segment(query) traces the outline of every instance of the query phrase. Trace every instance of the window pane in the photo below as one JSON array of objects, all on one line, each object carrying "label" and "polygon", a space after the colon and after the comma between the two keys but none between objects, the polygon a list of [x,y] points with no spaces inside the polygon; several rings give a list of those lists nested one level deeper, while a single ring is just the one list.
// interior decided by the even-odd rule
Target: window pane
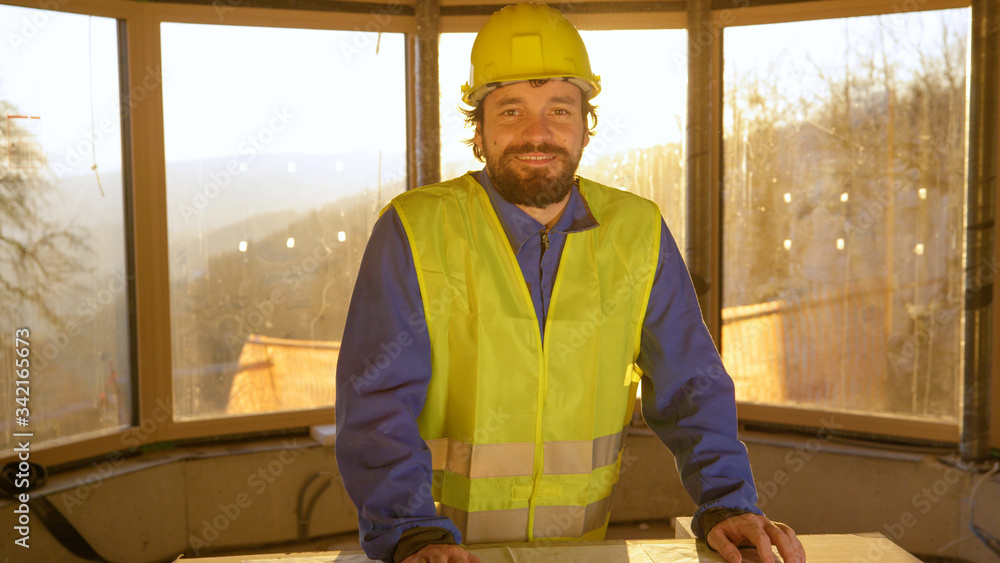
[{"label": "window pane", "polygon": [[[686,32],[682,30],[629,30],[625,31],[582,31],[581,35],[586,43],[593,71],[601,77],[602,91],[594,100],[599,116],[597,132],[584,151],[578,173],[583,177],[633,192],[657,202],[675,238],[683,250],[684,220],[684,177],[682,144],[686,106]],[[473,137],[473,129],[464,127],[464,118],[457,108],[462,107],[460,86],[469,80],[469,61],[475,33],[453,33],[440,36],[440,87],[442,135],[442,179],[451,178],[484,167],[461,140]]]},{"label": "window pane", "polygon": [[164,108],[169,234],[175,418],[185,419],[330,406],[334,404],[334,369],[350,296],[368,235],[382,207],[405,186],[404,42],[400,34],[176,24],[161,25],[164,78]]},{"label": "window pane", "polygon": [[[126,275],[117,21],[110,19],[4,6],[0,10],[0,111],[0,326],[1,400],[8,416],[0,421],[0,451],[15,447],[13,432],[28,432],[32,446],[75,440],[128,427],[132,418],[128,303]],[[15,376],[15,351],[14,330],[28,328],[27,379]],[[20,426],[14,410],[26,415],[27,426]]]},{"label": "window pane", "polygon": [[962,277],[966,71],[969,11],[964,9],[728,29],[725,40],[726,95],[723,356],[737,383],[738,397],[744,401],[956,421],[958,415],[964,285]]}]

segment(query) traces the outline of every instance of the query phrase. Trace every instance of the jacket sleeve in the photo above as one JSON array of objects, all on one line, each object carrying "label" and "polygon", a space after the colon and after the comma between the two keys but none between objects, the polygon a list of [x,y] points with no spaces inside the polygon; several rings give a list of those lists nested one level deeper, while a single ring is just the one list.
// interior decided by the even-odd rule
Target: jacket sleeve
[{"label": "jacket sleeve", "polygon": [[390,207],[376,223],[364,254],[347,317],[336,374],[336,460],[347,492],[358,509],[360,544],[370,558],[391,561],[396,544],[404,531],[417,527],[440,527],[451,533],[457,542],[461,541],[459,532],[448,518],[437,517],[432,493],[431,455],[418,430],[416,419],[424,405],[431,372],[431,351],[414,264],[407,237],[397,213]]},{"label": "jacket sleeve", "polygon": [[664,222],[661,227],[661,240],[659,262],[644,322],[638,364],[644,373],[641,386],[643,416],[647,424],[673,453],[683,485],[699,507],[693,518],[694,531],[702,538],[708,530],[700,530],[700,517],[707,509],[730,508],[761,514],[756,506],[757,496],[746,448],[738,439],[734,385],[705,326],[690,277],[673,237]]}]

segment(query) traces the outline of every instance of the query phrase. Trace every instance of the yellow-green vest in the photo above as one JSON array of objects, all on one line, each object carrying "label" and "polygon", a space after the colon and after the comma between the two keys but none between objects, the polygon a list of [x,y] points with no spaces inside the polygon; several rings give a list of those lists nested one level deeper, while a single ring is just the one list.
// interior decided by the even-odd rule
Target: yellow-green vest
[{"label": "yellow-green vest", "polygon": [[411,244],[431,344],[432,376],[418,426],[433,456],[433,493],[441,514],[453,520],[467,544],[542,539],[603,539],[607,528],[612,488],[618,479],[625,432],[632,414],[640,372],[636,365],[641,329],[657,262],[661,214],[651,201],[579,178],[578,187],[599,227],[567,235],[546,318],[543,343],[531,297],[511,246],[484,188],[469,174],[453,180],[407,192],[392,200]]}]

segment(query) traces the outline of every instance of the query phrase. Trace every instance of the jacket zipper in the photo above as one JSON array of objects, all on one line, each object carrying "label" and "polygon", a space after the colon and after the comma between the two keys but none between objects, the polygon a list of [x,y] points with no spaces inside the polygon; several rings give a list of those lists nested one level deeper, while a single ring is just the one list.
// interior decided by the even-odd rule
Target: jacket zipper
[{"label": "jacket zipper", "polygon": [[551,244],[548,237],[548,230],[546,229],[541,231],[541,251],[539,259],[539,281],[538,279],[540,296],[542,301],[542,310],[543,316],[547,311],[547,305],[545,302],[545,293],[543,287],[544,274],[543,263],[544,255]]}]

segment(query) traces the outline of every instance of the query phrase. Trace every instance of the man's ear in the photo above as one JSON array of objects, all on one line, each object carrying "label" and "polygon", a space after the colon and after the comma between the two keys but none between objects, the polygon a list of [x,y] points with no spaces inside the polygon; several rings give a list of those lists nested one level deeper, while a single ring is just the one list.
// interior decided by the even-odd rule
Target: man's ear
[{"label": "man's ear", "polygon": [[482,127],[481,123],[476,123],[473,139],[474,144],[482,151],[483,149],[483,140],[481,132]]},{"label": "man's ear", "polygon": [[589,143],[591,135],[590,135],[588,130],[585,129],[583,133],[583,140],[581,149],[587,147]]}]

